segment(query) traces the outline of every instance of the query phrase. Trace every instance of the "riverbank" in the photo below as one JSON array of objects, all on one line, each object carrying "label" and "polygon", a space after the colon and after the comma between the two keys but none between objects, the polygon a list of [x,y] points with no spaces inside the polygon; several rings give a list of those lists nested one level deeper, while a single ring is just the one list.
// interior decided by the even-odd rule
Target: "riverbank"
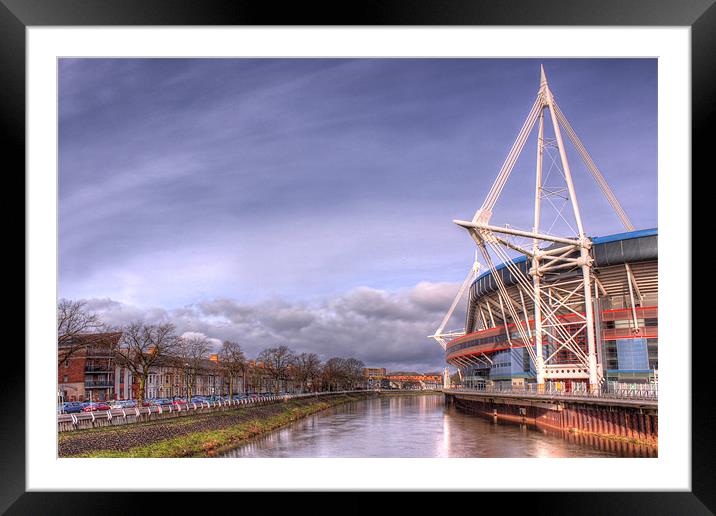
[{"label": "riverbank", "polygon": [[658,451],[658,405],[653,400],[616,400],[607,398],[579,399],[540,399],[540,395],[486,392],[469,392],[456,390],[446,395],[446,403],[468,413],[489,419],[530,426],[543,430],[554,431],[563,435],[573,434],[641,446],[646,446]]},{"label": "riverbank", "polygon": [[205,457],[215,455],[219,451],[236,445],[242,442],[333,406],[348,402],[361,400],[377,396],[374,392],[344,394],[328,398],[302,398],[268,405],[239,407],[228,411],[187,416],[180,419],[160,420],[119,427],[107,427],[62,433],[58,438],[58,457]]},{"label": "riverbank", "polygon": [[442,391],[436,390],[380,390],[376,392],[381,396],[415,396],[438,395],[442,395]]}]

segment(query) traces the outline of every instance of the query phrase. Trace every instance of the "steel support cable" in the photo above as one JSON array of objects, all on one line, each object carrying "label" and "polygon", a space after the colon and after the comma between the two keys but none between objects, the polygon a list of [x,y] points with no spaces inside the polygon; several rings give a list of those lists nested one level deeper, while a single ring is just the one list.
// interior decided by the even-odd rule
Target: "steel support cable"
[{"label": "steel support cable", "polygon": [[[585,329],[587,325],[584,325],[579,331],[570,336],[569,340],[561,343],[559,347],[546,359],[545,358],[545,363],[552,359],[561,349],[566,347],[569,350],[573,352],[573,353],[582,364],[583,366],[588,368],[589,366],[588,358],[578,346],[572,347],[571,343],[581,331]],[[574,348],[580,351],[579,353],[574,352]]]},{"label": "steel support cable", "polygon": [[[519,284],[525,291],[526,279],[522,273],[517,267],[509,256],[496,244],[488,237],[485,239],[490,246],[503,261],[512,275],[517,280]],[[522,326],[518,323],[518,329],[521,333],[522,338],[529,354],[536,366],[537,363],[537,352],[532,349],[532,346],[537,344],[536,339],[533,345],[531,331],[530,329],[530,335],[526,335]],[[522,321],[522,319],[517,317],[513,310],[513,318],[517,321]],[[528,288],[527,290],[528,295],[535,302]],[[508,298],[511,302],[513,300],[508,294]],[[529,321],[527,324],[529,330]]]},{"label": "steel support cable", "polygon": [[[517,267],[509,256],[496,244],[489,238],[485,239],[495,252],[503,261],[507,268],[521,287],[520,294],[522,294],[522,290],[526,290],[529,296],[534,302],[534,298],[531,294],[527,280],[523,273]],[[531,334],[527,340],[531,343],[532,339]],[[508,296],[508,300],[512,301],[511,297]]]},{"label": "steel support cable", "polygon": [[[504,295],[508,298],[507,292],[501,277],[500,275],[496,274],[496,269],[492,260],[484,245],[485,237],[490,234],[486,231],[480,233],[479,238],[481,242],[478,242],[478,244],[485,260],[488,262],[488,266],[492,276],[495,280],[498,286],[500,293]],[[488,240],[487,241],[491,246],[495,246]],[[511,304],[507,306],[512,306]]]},{"label": "steel support cable", "polygon": [[448,321],[452,315],[467,286],[470,282],[471,277],[473,274],[472,268],[468,273],[451,305],[449,309],[435,333],[437,335],[441,334]]},{"label": "steel support cable", "polygon": [[[524,287],[528,285],[526,277],[524,275],[514,263],[513,259],[509,257],[506,252],[504,252],[498,244],[494,242],[488,237],[486,240],[493,250],[503,262],[503,263],[518,283]],[[489,236],[493,238],[493,235]]]},{"label": "steel support cable", "polygon": [[514,263],[513,259],[508,256],[498,245],[488,240],[488,242],[497,255],[502,259],[504,264],[521,287],[526,291],[529,298],[534,302],[534,297],[531,291],[532,286],[528,279]]},{"label": "steel support cable", "polygon": [[[491,246],[496,253],[503,261],[512,274],[526,292],[531,299],[535,302],[534,297],[530,288],[531,287],[523,277],[524,276],[519,270],[509,256],[498,246],[491,242],[489,238],[484,238]],[[558,339],[552,334],[552,338],[560,341],[560,343],[569,342],[572,337],[562,327],[558,325],[558,321],[555,314],[560,307],[565,306],[562,296],[559,297],[560,302],[556,308],[552,310],[546,315],[542,317],[543,321],[555,323],[555,330],[563,340]],[[583,354],[582,350],[577,347],[567,346],[575,355]],[[569,307],[565,307],[569,310],[578,315],[577,312]],[[568,297],[568,298],[576,292],[576,288]],[[582,286],[578,285],[577,289]]]},{"label": "steel support cable", "polygon": [[563,213],[569,202],[567,198],[563,198],[563,205],[559,209],[549,196],[543,198],[547,200],[554,210],[556,215],[550,226],[546,232],[548,234],[551,232],[558,221],[561,218],[573,234],[578,234],[578,231],[574,229],[567,219],[564,217]]},{"label": "steel support cable", "polygon": [[[543,328],[546,334],[556,341],[562,346],[560,347],[566,346],[574,354],[579,358],[580,356],[584,356],[584,354],[578,346],[572,347],[569,343],[573,337],[568,334],[561,325],[543,325]],[[559,333],[559,337],[555,336],[549,329],[554,329]],[[583,328],[579,330],[581,332]],[[545,359],[545,364],[547,361]]]},{"label": "steel support cable", "polygon": [[480,210],[491,211],[498,198],[525,143],[534,126],[540,111],[544,106],[542,96],[538,95],[533,106],[520,131],[520,132],[499,172],[497,177],[490,190]]},{"label": "steel support cable", "polygon": [[[497,283],[501,295],[506,299],[512,300],[509,296],[500,275],[496,274],[496,270],[491,258],[484,245],[484,239],[481,234],[480,238],[483,242],[478,244],[491,272],[493,277]],[[537,363],[536,358],[536,353],[531,348],[531,341],[524,330],[522,319],[518,317],[511,301],[510,303],[507,303],[508,309],[516,325],[525,346],[528,350],[528,352],[533,359],[535,364]],[[508,342],[512,345],[512,340],[510,332],[507,333]]]},{"label": "steel support cable", "polygon": [[502,295],[498,296],[503,323],[504,328],[505,332],[508,336],[508,342],[511,348],[513,345],[510,334],[509,329],[507,316],[505,314],[504,307],[504,303]]},{"label": "steel support cable", "polygon": [[580,154],[582,158],[606,197],[627,229],[633,228],[624,211],[621,207],[616,197],[611,190],[603,176],[590,156],[566,118],[566,117],[556,105],[557,117],[562,123],[567,131],[568,135]]},{"label": "steel support cable", "polygon": [[541,103],[538,98],[529,114],[502,167],[490,191],[483,204],[483,210],[491,211],[507,181],[512,170],[537,119],[539,113],[538,102],[541,109]]},{"label": "steel support cable", "polygon": [[633,231],[634,227],[618,200],[577,135],[567,119],[555,101],[553,101],[556,116],[565,128],[570,139],[577,149],[586,165],[608,201],[620,219],[625,228],[629,231]]},{"label": "steel support cable", "polygon": [[[545,365],[550,365],[546,363],[548,363],[554,356],[558,354],[563,347],[567,347],[572,352],[572,348],[566,343],[562,343],[549,357],[545,359]],[[584,358],[584,355],[582,354],[573,353],[577,359],[579,364],[583,367],[588,369],[589,365],[588,360]],[[563,366],[563,364],[555,364],[558,366]],[[576,334],[572,336],[576,338]],[[566,365],[567,368],[570,365]]]},{"label": "steel support cable", "polygon": [[569,258],[569,254],[574,253],[575,249],[569,246],[565,246],[566,250],[562,253],[558,255],[553,255],[549,257],[545,258],[545,263],[540,266],[547,267],[561,260],[567,263],[576,263],[577,259]]},{"label": "steel support cable", "polygon": [[[526,278],[522,279],[523,275],[503,250],[493,244],[491,244],[497,255],[501,257],[509,270],[518,281],[521,281],[520,285],[527,293],[534,303],[535,299],[532,293],[531,285],[527,283]],[[570,340],[570,335],[562,328],[558,326],[555,329],[563,340],[561,340],[550,334],[552,338],[557,340],[561,343]],[[552,313],[542,317],[543,321],[548,322],[558,322]],[[536,352],[530,354],[536,362]],[[528,352],[531,352],[531,346],[528,347]],[[528,342],[532,342],[532,338],[530,337]],[[574,352],[571,347],[567,348]],[[536,345],[536,335],[534,345]],[[488,238],[488,243],[490,243]]]},{"label": "steel support cable", "polygon": [[[588,367],[588,358],[577,344],[573,345],[572,340],[587,327],[584,324],[578,331],[571,335],[561,336],[566,339],[562,340],[551,333],[547,330],[545,332],[559,344],[557,351],[565,347],[586,367]],[[555,352],[546,359],[545,364],[557,353]]]},{"label": "steel support cable", "polygon": [[[542,326],[545,328],[553,328],[563,340],[550,333],[549,334],[551,337],[561,343],[569,341],[570,336],[559,321],[556,312],[563,306],[565,306],[564,302],[564,298],[559,297],[559,303],[554,307],[550,304],[549,309],[550,307],[549,313],[543,317],[544,321],[554,323]],[[577,346],[573,348],[570,346],[567,347],[576,355],[584,355],[583,351]],[[572,292],[576,294],[576,289]],[[582,287],[579,284],[577,288]],[[568,306],[567,309],[572,310]],[[582,318],[581,314],[577,314]],[[578,331],[582,331],[583,328]]]},{"label": "steel support cable", "polygon": [[578,316],[584,321],[586,321],[586,317],[569,306],[567,305],[567,301],[575,294],[576,294],[579,289],[583,288],[583,284],[577,284],[575,288],[564,297],[559,295],[559,291],[566,292],[566,290],[561,288],[553,287],[553,296],[557,298],[559,302],[557,306],[549,314],[555,314],[558,309],[563,307],[570,311],[574,314]]}]

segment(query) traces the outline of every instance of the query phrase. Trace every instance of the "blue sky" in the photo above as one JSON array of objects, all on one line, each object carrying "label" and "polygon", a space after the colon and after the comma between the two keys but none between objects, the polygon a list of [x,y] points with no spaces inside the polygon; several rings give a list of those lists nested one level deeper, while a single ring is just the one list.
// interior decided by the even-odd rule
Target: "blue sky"
[{"label": "blue sky", "polygon": [[[470,264],[474,249],[467,234],[450,221],[471,218],[489,189],[534,100],[539,84],[539,65],[543,62],[554,96],[638,229],[657,224],[657,60],[350,59],[61,59],[59,69],[60,296],[87,301],[114,323],[136,318],[173,320],[182,331],[198,331],[217,339],[234,338],[244,343],[250,353],[281,341],[328,356],[355,353],[367,363],[407,368],[436,368],[442,365],[438,346],[424,339],[425,329],[433,330]],[[534,177],[535,137],[529,140],[493,216],[493,221],[529,228]],[[622,227],[570,146],[568,151],[587,232],[593,236],[619,232]]]}]

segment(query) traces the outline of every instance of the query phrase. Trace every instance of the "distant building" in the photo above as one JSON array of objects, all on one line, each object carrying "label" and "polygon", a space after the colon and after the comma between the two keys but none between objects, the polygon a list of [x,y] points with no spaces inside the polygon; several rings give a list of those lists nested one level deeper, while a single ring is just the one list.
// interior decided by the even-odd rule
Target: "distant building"
[{"label": "distant building", "polygon": [[438,373],[399,372],[390,372],[386,374],[383,380],[384,384],[391,388],[412,389],[439,389],[442,385],[442,375]]},{"label": "distant building", "polygon": [[386,368],[362,368],[363,375],[367,380],[368,388],[393,388],[436,389],[442,386],[442,373],[434,373],[404,372],[401,371],[387,372]]},{"label": "distant building", "polygon": [[386,375],[386,368],[363,368],[362,371],[363,376],[367,378],[374,378],[378,377],[378,378],[382,377]]},{"label": "distant building", "polygon": [[381,383],[383,379],[386,374],[386,368],[362,368],[362,374],[366,381],[366,388],[371,389],[381,388]]}]

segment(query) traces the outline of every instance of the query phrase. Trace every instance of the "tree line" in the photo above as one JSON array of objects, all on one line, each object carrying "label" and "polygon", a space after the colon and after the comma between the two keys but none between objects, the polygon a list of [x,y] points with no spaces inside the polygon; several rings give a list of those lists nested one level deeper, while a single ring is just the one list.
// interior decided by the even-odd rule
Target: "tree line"
[{"label": "tree line", "polygon": [[323,362],[316,353],[297,353],[284,344],[262,350],[251,365],[238,342],[226,340],[218,350],[213,350],[210,340],[203,336],[180,337],[176,333],[176,328],[172,323],[154,324],[135,322],[119,327],[113,327],[102,322],[99,317],[88,310],[84,302],[61,299],[58,305],[58,365],[68,360],[82,350],[99,342],[102,334],[117,332],[122,334],[112,348],[112,353],[118,364],[127,368],[133,375],[138,385],[138,400],[143,401],[148,378],[152,368],[160,363],[161,358],[171,357],[185,377],[188,396],[192,396],[197,377],[213,351],[218,355],[216,364],[229,384],[229,396],[233,394],[239,378],[249,378],[256,381],[258,376],[264,375],[272,379],[275,392],[286,391],[289,383],[298,385],[301,392],[346,390],[355,389],[363,384],[363,362],[354,358],[333,357]]}]

